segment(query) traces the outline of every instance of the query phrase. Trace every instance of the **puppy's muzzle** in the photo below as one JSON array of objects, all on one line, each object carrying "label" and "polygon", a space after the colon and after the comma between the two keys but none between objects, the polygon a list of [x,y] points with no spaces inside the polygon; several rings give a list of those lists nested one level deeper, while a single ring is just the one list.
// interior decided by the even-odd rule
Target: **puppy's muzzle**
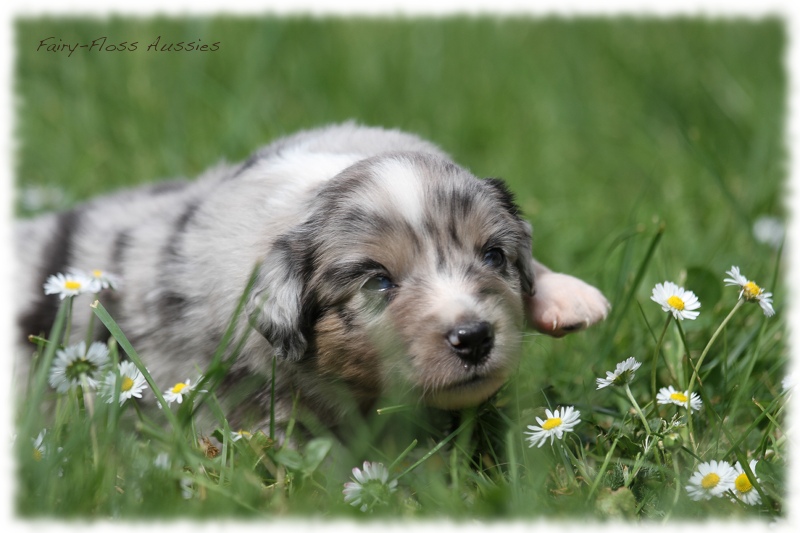
[{"label": "puppy's muzzle", "polygon": [[492,326],[489,322],[483,321],[475,321],[461,324],[449,331],[446,337],[447,341],[454,353],[466,363],[472,365],[477,365],[484,361],[488,356],[494,344],[494,331]]}]

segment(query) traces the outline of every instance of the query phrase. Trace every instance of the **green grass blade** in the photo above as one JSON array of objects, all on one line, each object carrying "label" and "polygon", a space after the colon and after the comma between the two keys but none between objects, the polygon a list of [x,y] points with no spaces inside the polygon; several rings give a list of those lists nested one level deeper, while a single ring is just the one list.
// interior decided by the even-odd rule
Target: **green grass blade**
[{"label": "green grass blade", "polygon": [[164,398],[158,386],[152,377],[138,354],[114,320],[109,314],[105,308],[99,301],[95,301],[91,307],[94,312],[100,320],[106,327],[121,348],[142,373],[160,405],[165,416],[174,430],[179,431],[181,427],[177,418],[171,411],[169,405]]},{"label": "green grass blade", "polygon": [[615,333],[619,328],[621,322],[632,302],[644,277],[645,273],[666,230],[666,224],[662,222],[658,227],[638,268],[633,280],[618,309],[612,309],[613,321],[609,327],[601,352],[601,358],[605,358],[611,351],[611,346]]}]

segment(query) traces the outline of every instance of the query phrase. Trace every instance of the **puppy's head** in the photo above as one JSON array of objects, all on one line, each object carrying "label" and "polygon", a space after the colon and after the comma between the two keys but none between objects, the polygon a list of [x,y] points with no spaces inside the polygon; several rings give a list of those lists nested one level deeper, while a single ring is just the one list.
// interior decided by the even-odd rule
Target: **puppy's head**
[{"label": "puppy's head", "polygon": [[355,164],[324,185],[312,201],[306,221],[277,239],[266,257],[250,301],[252,324],[267,338],[279,356],[310,367],[321,374],[346,384],[358,398],[373,399],[390,388],[404,389],[436,407],[452,409],[478,404],[497,390],[517,364],[525,301],[532,289],[530,226],[520,218],[510,193],[499,180],[480,180],[444,159],[417,153],[397,153],[368,159]]}]

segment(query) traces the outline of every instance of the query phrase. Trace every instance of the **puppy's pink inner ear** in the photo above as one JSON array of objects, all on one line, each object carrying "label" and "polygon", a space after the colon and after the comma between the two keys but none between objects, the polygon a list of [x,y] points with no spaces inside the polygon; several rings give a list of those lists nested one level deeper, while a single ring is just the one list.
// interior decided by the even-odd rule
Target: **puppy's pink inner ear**
[{"label": "puppy's pink inner ear", "polygon": [[553,272],[539,265],[536,279],[534,296],[525,299],[526,312],[530,325],[540,332],[556,337],[560,337],[572,332],[581,330],[604,319],[611,306],[599,290],[577,278],[564,274]]}]

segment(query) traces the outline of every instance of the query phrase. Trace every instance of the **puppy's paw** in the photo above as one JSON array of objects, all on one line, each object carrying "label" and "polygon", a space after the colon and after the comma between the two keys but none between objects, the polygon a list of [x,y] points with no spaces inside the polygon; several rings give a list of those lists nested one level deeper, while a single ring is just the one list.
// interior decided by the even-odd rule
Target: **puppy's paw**
[{"label": "puppy's paw", "polygon": [[529,321],[534,328],[543,333],[556,337],[560,337],[572,332],[583,329],[606,318],[611,306],[607,300],[599,290],[579,279],[562,273],[548,272],[536,278],[536,291],[534,296],[526,302]]}]

